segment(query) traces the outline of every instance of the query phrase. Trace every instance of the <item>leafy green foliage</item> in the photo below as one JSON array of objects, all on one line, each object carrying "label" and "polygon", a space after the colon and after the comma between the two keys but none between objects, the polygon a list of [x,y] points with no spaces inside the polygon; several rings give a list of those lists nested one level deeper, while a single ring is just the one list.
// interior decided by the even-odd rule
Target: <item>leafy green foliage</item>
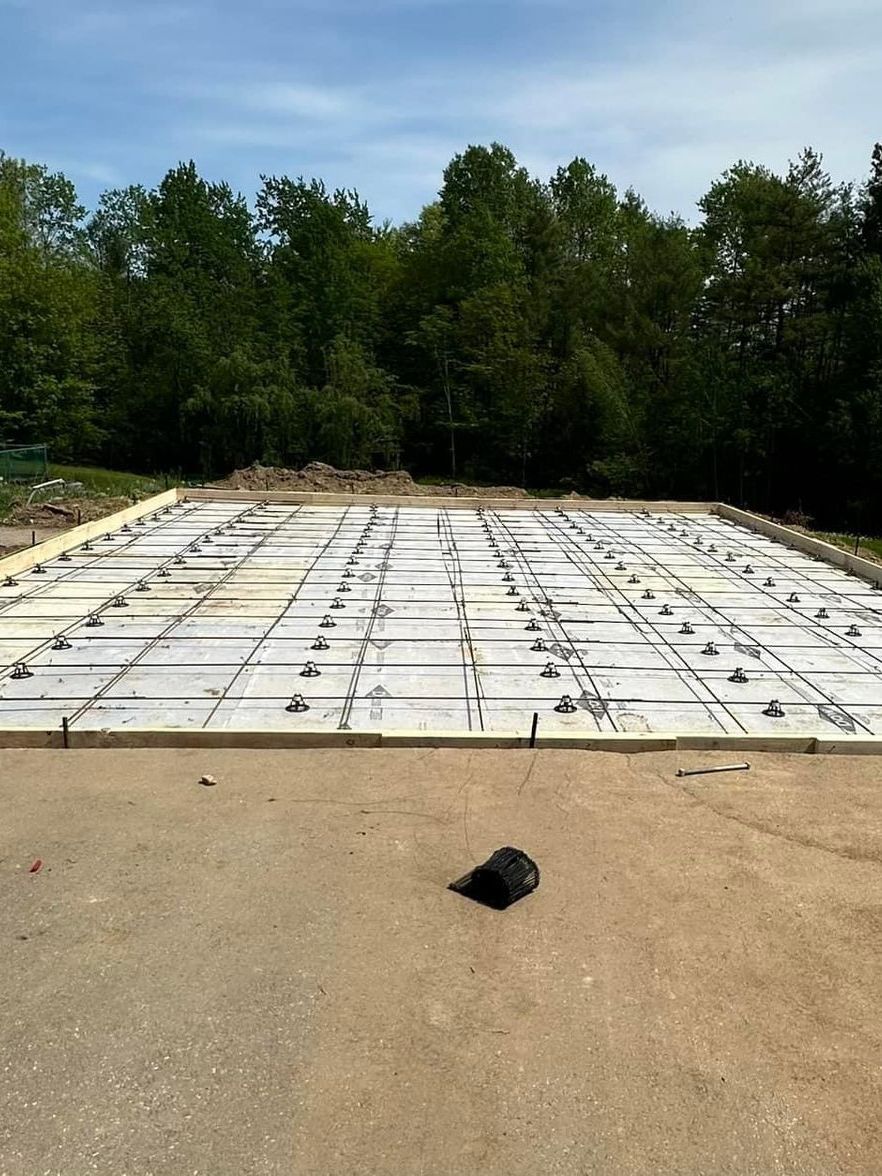
[{"label": "leafy green foliage", "polygon": [[105,193],[89,218],[66,177],[0,153],[0,441],[48,443],[54,458],[211,477],[254,461],[293,464],[317,458],[342,466],[404,463],[418,475],[510,482],[603,494],[725,499],[772,511],[799,510],[858,530],[882,528],[882,147],[875,148],[867,185],[859,192],[833,186],[818,155],[806,149],[782,176],[754,163],[738,162],[709,187],[697,227],[652,213],[632,190],[622,194],[586,160],[577,157],[544,183],[530,176],[506,146],[469,146],[446,166],[438,197],[411,225],[377,225],[356,191],[326,189],[321,180],[264,177],[253,209],[226,184],[205,181],[190,162],[173,167],[153,191],[134,186]]}]

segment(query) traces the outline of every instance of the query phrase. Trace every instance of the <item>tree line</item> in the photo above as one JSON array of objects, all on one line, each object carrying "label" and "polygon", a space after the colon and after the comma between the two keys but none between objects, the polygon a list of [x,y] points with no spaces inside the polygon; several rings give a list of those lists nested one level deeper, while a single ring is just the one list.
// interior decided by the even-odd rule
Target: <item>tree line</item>
[{"label": "tree line", "polygon": [[318,459],[340,466],[403,466],[420,475],[611,495],[725,500],[772,512],[801,511],[832,525],[882,529],[882,147],[877,146],[863,187],[834,185],[816,152],[806,149],[782,176],[759,164],[737,162],[701,198],[698,224],[656,214],[631,190],[622,194],[586,160],[578,157],[545,182],[531,177],[506,147],[496,144],[464,150],[444,170],[438,198],[412,224],[378,224],[355,190],[328,191],[321,181],[265,176],[253,207],[227,184],[203,179],[192,162],[174,167],[153,191],[137,186],[107,191],[89,215],[68,177],[0,153],[0,442],[48,442],[54,459],[87,461],[140,471],[215,476],[251,462],[292,465]]}]

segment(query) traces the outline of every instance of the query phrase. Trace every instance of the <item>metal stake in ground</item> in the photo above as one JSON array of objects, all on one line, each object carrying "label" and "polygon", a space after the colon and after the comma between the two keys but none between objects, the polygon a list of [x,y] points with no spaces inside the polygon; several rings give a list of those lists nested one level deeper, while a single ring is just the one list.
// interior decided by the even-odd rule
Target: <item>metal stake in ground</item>
[{"label": "metal stake in ground", "polygon": [[736,764],[694,769],[678,769],[676,775],[680,777],[735,771],[750,770],[750,764],[746,762]]}]

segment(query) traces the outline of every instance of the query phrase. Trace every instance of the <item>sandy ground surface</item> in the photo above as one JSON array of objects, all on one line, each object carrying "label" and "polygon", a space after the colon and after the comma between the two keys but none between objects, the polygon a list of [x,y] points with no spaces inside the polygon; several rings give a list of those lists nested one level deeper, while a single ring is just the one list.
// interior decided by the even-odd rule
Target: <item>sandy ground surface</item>
[{"label": "sandy ground surface", "polygon": [[[664,1174],[867,1176],[881,1172],[882,802],[878,759],[757,755],[750,774],[676,779],[677,765],[726,762],[718,755],[412,750],[361,751],[0,751],[0,1171],[9,1176],[44,1174],[383,1176]],[[526,848],[543,868],[540,890],[503,914],[482,908],[444,889],[447,882],[506,842]],[[218,777],[216,788],[196,783],[204,771]]]},{"label": "sandy ground surface", "polygon": [[22,547],[31,546],[33,532],[37,543],[46,539],[51,538],[57,533],[57,529],[51,529],[41,526],[16,526],[0,524],[0,557]]}]

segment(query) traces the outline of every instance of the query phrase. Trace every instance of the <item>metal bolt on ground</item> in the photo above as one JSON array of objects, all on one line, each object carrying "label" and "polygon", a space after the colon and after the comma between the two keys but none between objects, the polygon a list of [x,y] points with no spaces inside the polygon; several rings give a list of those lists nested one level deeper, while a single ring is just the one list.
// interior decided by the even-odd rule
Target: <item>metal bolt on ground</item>
[{"label": "metal bolt on ground", "polygon": [[572,699],[571,696],[564,694],[561,698],[559,702],[554,708],[555,711],[559,713],[571,713],[575,712],[577,708]]}]

